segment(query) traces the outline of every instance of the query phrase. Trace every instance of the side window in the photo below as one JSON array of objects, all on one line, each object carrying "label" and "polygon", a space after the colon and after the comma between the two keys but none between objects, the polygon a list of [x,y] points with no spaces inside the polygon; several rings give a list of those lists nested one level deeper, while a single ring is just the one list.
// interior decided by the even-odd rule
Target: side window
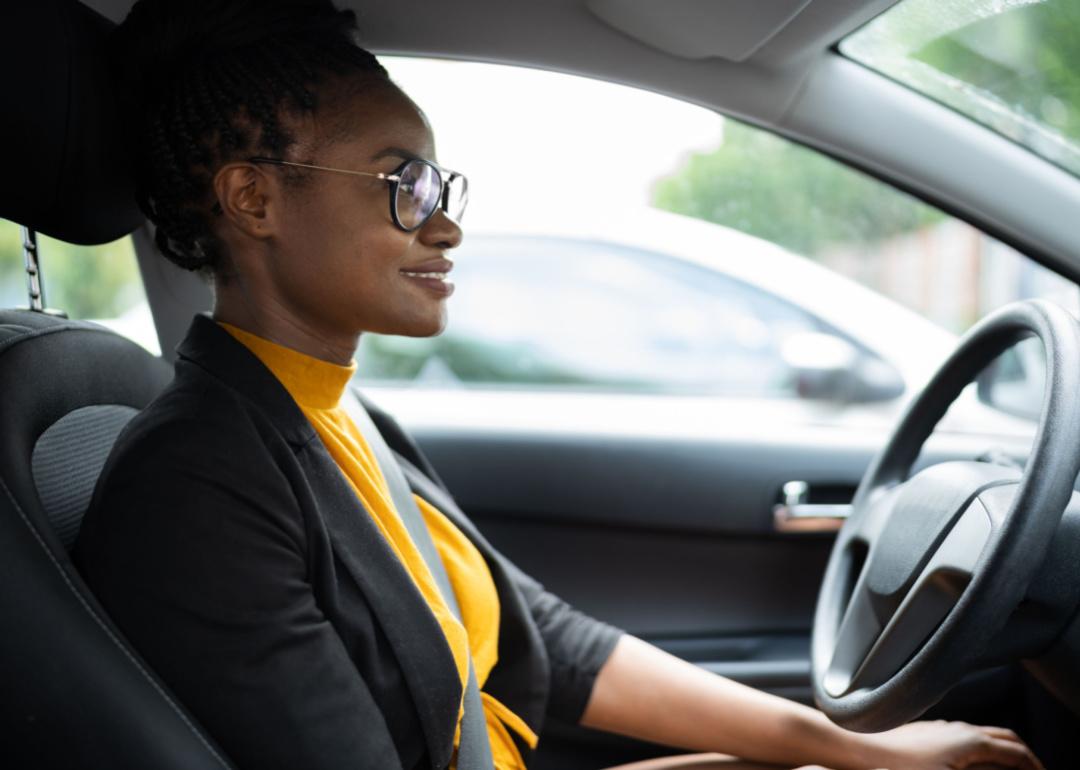
[{"label": "side window", "polygon": [[702,265],[625,244],[571,238],[479,234],[463,246],[453,273],[461,288],[455,299],[452,322],[444,334],[428,340],[409,340],[371,335],[364,339],[361,354],[365,377],[414,382],[435,386],[486,385],[580,388],[639,392],[712,393],[733,396],[796,396],[809,385],[799,374],[796,347],[801,344],[831,345],[853,356],[873,356],[798,305],[724,273]]},{"label": "side window", "polygon": [[[38,234],[37,238],[46,306],[62,311],[70,318],[95,321],[123,334],[155,354],[160,353],[157,337],[145,296],[130,236],[104,245],[90,247],[71,244]],[[0,219],[0,301],[3,307],[27,307],[28,299],[22,244],[21,228],[13,222]]]},{"label": "side window", "polygon": [[366,386],[547,391],[570,388],[614,392],[679,393],[847,404],[900,403],[925,382],[965,330],[988,312],[1017,298],[1047,296],[1078,310],[1077,287],[1014,250],[911,196],[800,145],[696,106],[630,88],[552,73],[469,63],[387,59],[389,72],[427,113],[435,131],[441,162],[469,176],[471,203],[464,220],[465,242],[454,252],[448,329],[433,339],[364,337],[357,375]]}]

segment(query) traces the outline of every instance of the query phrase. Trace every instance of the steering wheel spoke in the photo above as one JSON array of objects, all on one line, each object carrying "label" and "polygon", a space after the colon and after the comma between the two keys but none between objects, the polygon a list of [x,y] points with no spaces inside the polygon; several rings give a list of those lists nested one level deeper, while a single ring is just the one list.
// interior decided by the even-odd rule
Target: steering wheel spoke
[{"label": "steering wheel spoke", "polygon": [[857,590],[838,635],[837,653],[826,677],[826,686],[835,698],[857,688],[880,685],[898,672],[932,634],[955,606],[975,574],[981,556],[993,534],[994,522],[984,503],[977,497],[961,515],[929,560],[894,612],[887,618],[880,618],[882,602],[876,602],[864,582]]},{"label": "steering wheel spoke", "polygon": [[865,572],[857,582],[837,634],[835,649],[824,678],[824,687],[831,696],[840,697],[849,691],[856,672],[861,669],[868,653],[880,636],[883,627],[874,610],[866,585]]},{"label": "steering wheel spoke", "polygon": [[[867,586],[866,555],[872,552],[892,514],[904,484],[891,484],[878,487],[869,491],[853,512],[840,536],[842,543],[837,546],[849,554],[849,578],[854,584],[836,636],[835,648],[826,675],[825,688],[836,697],[847,691],[853,676],[878,638],[884,625],[874,607]],[[863,558],[856,558],[856,554],[861,554]]]},{"label": "steering wheel spoke", "polygon": [[903,483],[875,488],[869,493],[866,499],[852,515],[849,520],[846,535],[850,540],[860,542],[870,549],[877,543],[895,508],[896,503],[904,486]]}]

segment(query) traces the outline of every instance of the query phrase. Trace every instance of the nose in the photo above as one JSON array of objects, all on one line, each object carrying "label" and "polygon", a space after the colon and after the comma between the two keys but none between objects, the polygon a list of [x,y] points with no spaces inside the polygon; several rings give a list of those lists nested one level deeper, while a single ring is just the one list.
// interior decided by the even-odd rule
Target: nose
[{"label": "nose", "polygon": [[425,244],[442,249],[450,249],[458,247],[463,239],[463,232],[461,226],[450,218],[440,209],[428,220],[420,230],[419,237]]}]

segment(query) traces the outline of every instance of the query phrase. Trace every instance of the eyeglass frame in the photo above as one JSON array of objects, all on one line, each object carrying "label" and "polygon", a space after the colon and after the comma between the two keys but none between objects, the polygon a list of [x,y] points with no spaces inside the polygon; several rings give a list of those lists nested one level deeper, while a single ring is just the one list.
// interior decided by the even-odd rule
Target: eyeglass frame
[{"label": "eyeglass frame", "polygon": [[[459,177],[464,183],[464,199],[467,204],[468,197],[468,180],[463,174],[443,167],[431,161],[421,158],[407,158],[392,173],[359,171],[295,162],[261,156],[247,157],[247,162],[258,164],[262,163],[326,171],[357,176],[367,176],[386,181],[390,186],[389,204],[391,217],[395,225],[404,232],[415,232],[421,228],[441,209],[448,219],[459,225],[460,216],[456,219],[450,215],[449,208],[450,183]],[[401,181],[401,172],[411,163],[423,163],[435,169],[440,185],[439,197],[441,202],[420,222],[412,227],[406,227],[401,221],[397,208],[398,189]]]}]

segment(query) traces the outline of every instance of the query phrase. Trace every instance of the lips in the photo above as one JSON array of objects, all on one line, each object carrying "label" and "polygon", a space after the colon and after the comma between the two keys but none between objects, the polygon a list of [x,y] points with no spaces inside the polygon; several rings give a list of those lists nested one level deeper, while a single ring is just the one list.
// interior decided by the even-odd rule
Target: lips
[{"label": "lips", "polygon": [[423,276],[438,275],[443,277],[451,271],[453,267],[453,262],[445,258],[437,258],[404,268],[399,271],[406,275],[425,275]]},{"label": "lips", "polygon": [[453,267],[453,262],[444,258],[437,258],[403,268],[399,272],[409,280],[443,297],[448,296],[453,292],[454,285],[445,279]]}]

